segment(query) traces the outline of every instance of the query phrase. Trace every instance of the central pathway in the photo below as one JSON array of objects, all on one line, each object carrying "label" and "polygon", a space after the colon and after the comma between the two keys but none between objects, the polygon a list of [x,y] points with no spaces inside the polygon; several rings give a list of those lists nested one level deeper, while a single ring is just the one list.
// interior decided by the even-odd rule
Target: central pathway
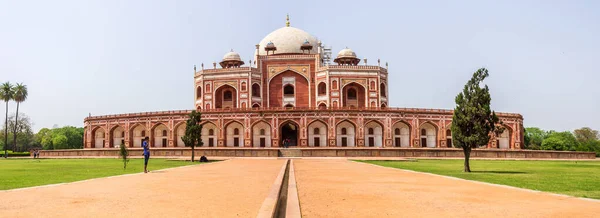
[{"label": "central pathway", "polygon": [[600,213],[600,202],[554,195],[547,193],[535,192],[447,178],[439,176],[412,172],[343,160],[294,160],[296,179],[303,217],[598,217]]},{"label": "central pathway", "polygon": [[178,168],[152,172],[148,174],[138,174],[98,179],[54,186],[36,187],[23,190],[6,191],[0,192],[0,217],[255,217],[267,195],[285,160],[249,160],[236,159],[225,161]]}]

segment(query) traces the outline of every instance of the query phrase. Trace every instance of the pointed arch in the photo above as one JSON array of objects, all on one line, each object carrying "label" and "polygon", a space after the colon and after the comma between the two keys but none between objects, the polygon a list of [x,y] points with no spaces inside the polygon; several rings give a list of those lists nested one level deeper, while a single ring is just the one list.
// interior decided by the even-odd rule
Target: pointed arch
[{"label": "pointed arch", "polygon": [[201,123],[202,127],[201,133],[201,137],[203,145],[201,146],[210,147],[216,147],[217,145],[217,139],[219,135],[219,130],[214,122],[210,121],[205,121]]},{"label": "pointed arch", "polygon": [[434,123],[430,121],[427,121],[420,124],[419,131],[420,143],[421,147],[424,147],[433,148],[437,147],[437,138],[439,127]]},{"label": "pointed arch", "polygon": [[371,120],[366,122],[363,129],[364,131],[365,146],[370,147],[382,147],[383,145],[383,130],[384,124],[377,120]]},{"label": "pointed arch", "polygon": [[342,91],[341,95],[342,99],[342,103],[343,107],[349,107],[364,108],[366,107],[367,91],[368,89],[362,84],[355,82],[349,82],[351,83],[344,84],[342,87]]},{"label": "pointed arch", "polygon": [[183,136],[185,135],[186,123],[185,121],[180,121],[174,125],[173,131],[174,139],[173,137],[174,147],[185,147],[185,145],[182,139]]},{"label": "pointed arch", "polygon": [[308,124],[307,132],[308,130],[308,141],[309,139],[308,145],[311,147],[327,147],[327,136],[328,128],[327,123],[319,119],[316,119],[312,121]]},{"label": "pointed arch", "polygon": [[149,136],[150,135],[148,130],[145,125],[142,124],[144,123],[136,123],[132,125],[131,124],[129,132],[130,136],[130,140],[129,147],[141,147],[141,143],[144,138]]},{"label": "pointed arch", "polygon": [[244,137],[244,126],[241,122],[233,120],[228,122],[225,126],[226,140],[225,138],[226,146],[229,147],[243,147]]},{"label": "pointed arch", "polygon": [[320,82],[318,85],[318,89],[317,87],[318,92],[318,96],[325,96],[327,95],[327,91],[326,84],[325,82]]},{"label": "pointed arch", "polygon": [[292,104],[296,107],[310,107],[312,100],[309,91],[311,87],[310,81],[306,76],[291,69],[287,69],[282,72],[270,77],[265,88],[267,91],[267,95],[264,99],[269,107],[283,107],[287,104]]},{"label": "pointed arch", "polygon": [[500,149],[511,149],[512,147],[511,145],[513,144],[512,140],[513,132],[513,128],[505,124],[501,126],[504,127],[504,131],[495,137],[497,146]]},{"label": "pointed arch", "polygon": [[[234,87],[228,84],[224,84],[219,86],[214,89],[215,90],[213,96],[215,103],[215,108],[237,108],[237,102],[238,90]],[[210,106],[207,106],[207,110],[208,108]]]},{"label": "pointed arch", "polygon": [[104,148],[105,143],[106,131],[103,127],[99,126],[97,126],[92,129],[92,148]]},{"label": "pointed arch", "polygon": [[284,140],[287,140],[287,146],[294,146],[298,145],[298,141],[300,134],[299,130],[300,126],[298,122],[292,119],[287,119],[281,122],[280,121],[279,130],[279,137],[280,143],[283,147],[284,143]]},{"label": "pointed arch", "polygon": [[125,128],[118,124],[117,124],[113,126],[112,126],[109,131],[109,147],[113,148],[117,147],[118,148],[121,144],[125,145]]},{"label": "pointed arch", "polygon": [[271,135],[272,129],[270,124],[264,120],[258,120],[252,124],[252,135],[253,147],[271,147]]},{"label": "pointed arch", "polygon": [[337,146],[340,147],[354,147],[355,145],[355,140],[357,125],[353,122],[347,119],[344,119],[336,124],[336,134]]},{"label": "pointed arch", "polygon": [[253,83],[252,86],[252,97],[261,97],[261,92],[260,85],[257,83]]},{"label": "pointed arch", "polygon": [[410,147],[410,146],[412,127],[409,122],[403,121],[405,120],[401,120],[396,122],[392,125],[393,145],[395,147]]},{"label": "pointed arch", "polygon": [[167,124],[166,124],[162,122],[158,122],[151,127],[150,132],[150,141],[151,141],[150,145],[153,147],[167,147],[168,145],[169,138],[170,134],[170,130]]}]

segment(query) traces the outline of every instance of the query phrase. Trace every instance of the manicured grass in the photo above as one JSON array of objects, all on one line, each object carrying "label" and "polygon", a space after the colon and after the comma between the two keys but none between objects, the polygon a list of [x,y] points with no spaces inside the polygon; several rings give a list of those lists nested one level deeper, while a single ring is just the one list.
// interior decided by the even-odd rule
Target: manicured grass
[{"label": "manicured grass", "polygon": [[[143,159],[131,159],[127,165],[127,169],[123,170],[123,162],[119,159],[9,159],[2,158],[0,161],[0,190],[19,188],[84,180],[87,179],[143,172]],[[195,162],[159,159],[150,159],[148,166],[148,170],[150,171],[193,164],[199,164],[199,162]]]},{"label": "manicured grass", "polygon": [[472,173],[463,173],[463,160],[418,160],[416,161],[359,161],[383,166],[431,173],[491,183],[500,184],[529,189],[563,194],[580,197],[600,199],[600,161],[534,161],[498,160],[471,160],[471,167]]}]

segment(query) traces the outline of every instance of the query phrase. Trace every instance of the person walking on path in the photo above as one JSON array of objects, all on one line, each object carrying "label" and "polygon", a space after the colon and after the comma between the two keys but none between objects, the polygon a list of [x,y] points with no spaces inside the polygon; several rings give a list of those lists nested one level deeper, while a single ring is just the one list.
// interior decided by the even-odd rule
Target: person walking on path
[{"label": "person walking on path", "polygon": [[148,143],[149,138],[147,137],[146,136],[142,142],[143,151],[144,159],[144,173],[146,173],[148,172],[147,167],[150,156],[150,151]]}]

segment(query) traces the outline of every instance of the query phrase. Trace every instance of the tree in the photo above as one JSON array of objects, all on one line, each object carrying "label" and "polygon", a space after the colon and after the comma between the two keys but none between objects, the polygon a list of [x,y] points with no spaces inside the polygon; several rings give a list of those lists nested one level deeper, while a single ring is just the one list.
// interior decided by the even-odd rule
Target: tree
[{"label": "tree", "polygon": [[127,148],[124,144],[121,144],[120,147],[119,156],[122,158],[124,166],[124,171],[126,168],[127,164],[129,160],[129,152]]},{"label": "tree", "polygon": [[456,107],[454,110],[453,119],[451,128],[454,145],[463,149],[464,157],[464,172],[471,172],[469,161],[471,149],[481,145],[487,144],[490,140],[490,133],[500,134],[504,129],[496,124],[500,123],[494,111],[490,109],[491,96],[487,84],[482,88],[480,84],[489,75],[487,69],[481,68],[475,72],[471,78],[464,87],[463,91],[457,95],[455,99]]},{"label": "tree", "polygon": [[551,132],[547,138],[543,140],[541,147],[542,150],[547,150],[570,151],[575,151],[579,144],[577,140],[571,132],[567,131],[563,132]]},{"label": "tree", "polygon": [[[35,142],[33,138],[32,124],[29,117],[25,114],[21,114],[18,117],[18,123],[16,119],[15,121],[16,114],[8,116],[8,126],[3,126],[3,132],[7,132],[10,134],[6,135],[2,134],[2,139],[9,138],[17,138],[20,144],[13,144],[12,146],[6,145],[2,145],[7,148],[7,150],[20,151],[24,151],[28,150],[33,147]],[[8,131],[5,130],[8,129]]]},{"label": "tree", "polygon": [[597,141],[599,137],[599,134],[597,130],[594,130],[588,127],[584,127],[579,129],[574,130],[574,135],[578,142],[583,143],[585,143],[591,141]]},{"label": "tree", "polygon": [[201,113],[196,111],[192,111],[189,115],[189,117],[187,121],[186,122],[186,126],[185,135],[181,138],[184,143],[186,147],[191,147],[192,149],[191,161],[193,162],[194,160],[194,149],[196,145],[200,145],[199,146],[203,145],[202,138],[201,140],[201,135],[202,125],[200,124],[201,120]]},{"label": "tree", "polygon": [[38,132],[35,136],[35,141],[39,144],[41,145],[44,150],[51,150],[53,149],[52,142],[52,130],[47,128],[42,128],[42,129],[38,131]]},{"label": "tree", "polygon": [[[11,83],[10,82],[6,82],[1,85],[0,86],[0,97],[4,102],[5,100],[6,107],[5,122],[5,126],[8,126],[8,102],[12,99],[14,95],[13,90],[14,92],[13,87]],[[7,148],[8,146],[8,128],[5,128],[5,132],[4,135],[6,136],[4,141],[4,145],[5,157],[6,159],[8,156]]]},{"label": "tree", "polygon": [[68,139],[65,135],[59,134],[52,136],[52,144],[55,150],[56,149],[67,149],[68,147]]},{"label": "tree", "polygon": [[[27,99],[28,93],[27,86],[22,83],[17,83],[13,88],[13,100],[17,103],[15,119],[15,125],[18,126],[19,105]],[[17,133],[18,129],[16,128],[15,128],[13,133],[13,144],[15,150],[17,147]]]},{"label": "tree", "polygon": [[548,137],[549,133],[537,127],[527,127],[529,128],[525,128],[524,134],[525,142],[525,147],[529,149],[538,150],[539,150],[544,139]]}]

